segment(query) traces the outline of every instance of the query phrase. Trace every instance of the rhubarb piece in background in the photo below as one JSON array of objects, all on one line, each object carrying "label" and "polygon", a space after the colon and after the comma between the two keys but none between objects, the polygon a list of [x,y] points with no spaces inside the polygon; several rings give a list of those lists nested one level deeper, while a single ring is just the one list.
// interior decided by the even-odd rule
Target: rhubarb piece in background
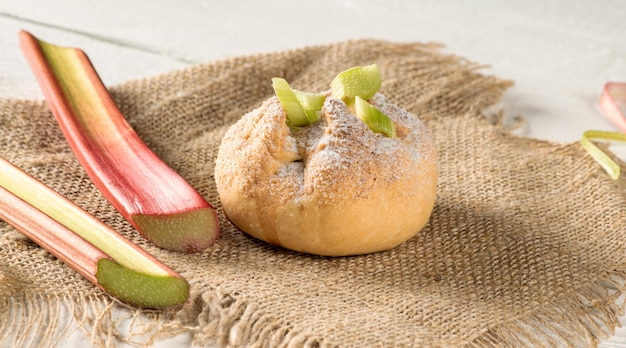
[{"label": "rhubarb piece in background", "polygon": [[38,39],[23,30],[20,34],[21,47],[52,111],[71,148],[95,185],[112,204],[146,239],[167,250],[191,253],[203,251],[214,243],[219,234],[219,226],[216,211],[194,188],[147,147],[128,123],[114,102],[85,53],[81,49],[56,46]]}]

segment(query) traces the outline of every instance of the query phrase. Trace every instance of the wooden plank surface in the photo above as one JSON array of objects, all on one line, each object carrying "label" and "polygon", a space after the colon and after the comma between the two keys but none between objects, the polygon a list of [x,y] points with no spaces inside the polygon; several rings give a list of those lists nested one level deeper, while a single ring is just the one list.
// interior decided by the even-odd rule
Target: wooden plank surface
[{"label": "wooden plank surface", "polygon": [[505,95],[504,106],[508,116],[523,115],[529,123],[525,135],[559,141],[574,141],[586,129],[611,127],[597,112],[595,102],[603,82],[624,76],[626,46],[621,41],[626,28],[626,6],[621,1],[604,1],[600,4],[590,1],[455,1],[329,1],[291,2],[283,0],[247,1],[216,3],[200,0],[108,1],[104,2],[69,0],[50,2],[39,0],[2,0],[0,7],[1,48],[3,63],[0,67],[1,84],[0,95],[20,97],[38,96],[37,90],[17,49],[16,29],[26,28],[47,39],[82,47],[89,53],[107,83],[113,84],[189,65],[241,54],[250,54],[361,37],[370,37],[401,41],[431,41],[445,43],[447,51],[490,66],[493,74],[516,81],[516,86]]},{"label": "wooden plank surface", "polygon": [[[43,98],[19,50],[17,32],[25,28],[40,37],[59,44],[80,47],[88,53],[106,84],[112,85],[227,57],[279,50],[356,38],[377,38],[398,41],[438,42],[446,45],[444,50],[490,66],[484,72],[515,81],[515,86],[507,92],[501,104],[507,120],[520,115],[526,120],[526,127],[518,134],[560,142],[576,142],[586,129],[616,130],[598,111],[597,102],[603,84],[608,81],[626,81],[626,2],[618,0],[591,1],[487,0],[464,1],[408,0],[339,0],[295,1],[279,0],[218,2],[206,0],[118,0],[96,1],[74,0],[0,0],[0,97],[25,98]],[[601,342],[603,347],[626,347],[626,330],[619,330],[614,338]],[[80,344],[80,338],[73,337],[70,343]]]}]

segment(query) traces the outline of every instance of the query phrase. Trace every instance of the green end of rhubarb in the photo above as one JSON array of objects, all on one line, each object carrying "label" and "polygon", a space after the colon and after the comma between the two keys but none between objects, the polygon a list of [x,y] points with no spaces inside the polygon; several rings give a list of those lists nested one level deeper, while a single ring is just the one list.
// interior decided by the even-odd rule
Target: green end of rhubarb
[{"label": "green end of rhubarb", "polygon": [[357,96],[355,99],[355,110],[356,116],[366,124],[373,132],[380,133],[388,137],[393,138],[397,137],[395,126],[393,122],[381,111],[363,99]]},{"label": "green end of rhubarb", "polygon": [[98,259],[96,277],[99,285],[109,293],[119,299],[132,305],[149,308],[159,308],[175,306],[183,303],[188,299],[189,293],[189,285],[186,280],[181,277],[152,275],[135,271],[120,265],[109,259],[104,258],[99,260]]},{"label": "green end of rhubarb", "polygon": [[331,94],[334,98],[343,100],[348,105],[352,105],[357,96],[363,99],[368,100],[376,94],[380,88],[382,83],[382,79],[380,71],[376,64],[365,66],[358,66],[339,73],[332,81],[330,85],[331,89]]},{"label": "green end of rhubarb", "polygon": [[204,208],[185,212],[165,215],[152,215],[136,214],[131,216],[132,221],[134,222],[138,231],[156,245],[167,250],[188,253],[193,253],[200,252],[208,248],[216,240],[218,232],[216,215],[214,210],[210,208]]},{"label": "green end of rhubarb", "polygon": [[314,123],[319,119],[321,109],[325,100],[325,96],[320,94],[305,92],[293,89],[290,87],[287,81],[281,78],[273,78],[272,83],[275,93],[285,112],[287,119],[287,124],[292,128],[306,127]]}]

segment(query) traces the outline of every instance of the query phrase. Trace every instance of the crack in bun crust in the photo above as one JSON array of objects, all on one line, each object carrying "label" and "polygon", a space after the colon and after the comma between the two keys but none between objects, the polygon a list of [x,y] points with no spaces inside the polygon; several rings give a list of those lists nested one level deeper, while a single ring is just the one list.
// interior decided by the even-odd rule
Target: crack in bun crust
[{"label": "crack in bun crust", "polygon": [[216,161],[215,176],[218,191],[224,212],[239,229],[258,239],[296,251],[328,256],[356,255],[391,249],[416,235],[428,221],[435,202],[437,181],[437,161],[435,148],[430,134],[424,124],[414,116],[392,104],[382,94],[376,94],[370,101],[395,123],[398,131],[398,138],[388,138],[373,132],[361,121],[353,115],[342,101],[328,97],[325,101],[320,120],[312,125],[298,130],[291,130],[286,123],[286,116],[276,97],[267,100],[258,108],[245,115],[229,129],[222,140]]}]

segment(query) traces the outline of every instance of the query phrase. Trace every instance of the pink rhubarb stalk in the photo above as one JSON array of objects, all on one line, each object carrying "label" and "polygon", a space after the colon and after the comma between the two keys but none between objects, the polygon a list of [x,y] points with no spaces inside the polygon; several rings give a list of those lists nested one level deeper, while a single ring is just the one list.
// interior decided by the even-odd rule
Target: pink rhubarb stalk
[{"label": "pink rhubarb stalk", "polygon": [[199,252],[212,245],[219,234],[219,226],[215,210],[188,182],[162,161],[147,147],[128,123],[116,105],[84,52],[78,48],[60,47],[40,40],[23,30],[20,34],[21,48],[65,137],[83,167],[95,185],[119,212],[147,239],[165,249],[187,253]]},{"label": "pink rhubarb stalk", "polygon": [[189,285],[185,279],[152,256],[64,197],[4,159],[0,158],[0,218],[12,226],[65,263],[84,277],[121,301],[140,307],[158,308],[179,305],[187,300],[189,293]]}]

